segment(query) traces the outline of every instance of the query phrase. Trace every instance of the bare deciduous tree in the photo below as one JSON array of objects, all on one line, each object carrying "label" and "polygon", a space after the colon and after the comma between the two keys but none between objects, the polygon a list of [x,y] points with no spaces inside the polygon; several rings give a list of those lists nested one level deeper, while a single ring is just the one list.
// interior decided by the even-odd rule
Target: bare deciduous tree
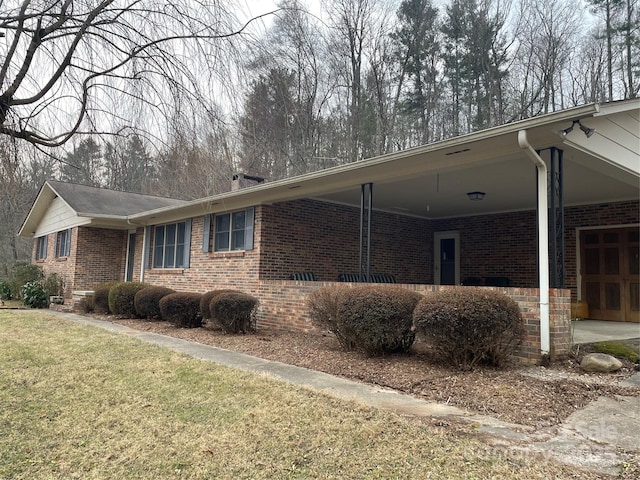
[{"label": "bare deciduous tree", "polygon": [[514,116],[517,118],[533,116],[568,106],[564,94],[565,83],[569,75],[568,70],[569,61],[574,52],[583,19],[582,13],[575,8],[575,4],[566,0],[521,0],[519,17],[516,32],[519,41],[513,77],[515,89],[520,90],[520,103]]},{"label": "bare deciduous tree", "polygon": [[[216,0],[3,0],[0,4],[0,133],[24,140],[40,146],[50,147],[62,145],[83,129],[100,131],[112,124],[128,124],[126,108],[135,105],[141,119],[160,122],[173,113],[178,102],[198,102],[203,99],[200,93],[217,74],[227,79],[226,68],[230,43],[246,26],[236,27],[227,2]],[[151,111],[159,115],[140,113]]]},{"label": "bare deciduous tree", "polygon": [[335,52],[339,57],[336,63],[343,63],[343,79],[348,87],[349,137],[349,161],[353,162],[360,158],[360,129],[362,117],[363,85],[365,61],[365,51],[370,41],[372,16],[375,0],[331,0],[329,8],[332,20],[332,27],[335,32]]},{"label": "bare deciduous tree", "polygon": [[0,265],[6,263],[29,258],[31,251],[32,242],[28,240],[17,237],[17,233],[32,201],[34,200],[40,185],[54,174],[55,161],[52,157],[44,155],[33,148],[6,137],[0,139]]}]

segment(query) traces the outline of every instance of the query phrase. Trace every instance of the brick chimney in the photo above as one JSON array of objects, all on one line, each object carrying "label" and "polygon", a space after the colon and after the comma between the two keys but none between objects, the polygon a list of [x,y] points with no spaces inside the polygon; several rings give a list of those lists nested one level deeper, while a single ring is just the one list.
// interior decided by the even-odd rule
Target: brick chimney
[{"label": "brick chimney", "polygon": [[264,178],[249,175],[242,173],[234,173],[232,177],[231,187],[231,191],[236,191],[243,188],[254,186],[260,184],[264,182]]}]

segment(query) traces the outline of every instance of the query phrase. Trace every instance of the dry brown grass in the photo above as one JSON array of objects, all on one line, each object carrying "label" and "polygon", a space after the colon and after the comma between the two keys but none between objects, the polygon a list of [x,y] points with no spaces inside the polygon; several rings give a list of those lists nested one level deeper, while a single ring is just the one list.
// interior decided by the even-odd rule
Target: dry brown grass
[{"label": "dry brown grass", "polygon": [[473,439],[450,435],[433,427],[329,397],[269,379],[218,366],[97,329],[68,323],[41,312],[1,311],[0,322],[0,479],[64,479],[255,478],[481,478],[599,478],[534,458],[513,457],[487,449]]}]

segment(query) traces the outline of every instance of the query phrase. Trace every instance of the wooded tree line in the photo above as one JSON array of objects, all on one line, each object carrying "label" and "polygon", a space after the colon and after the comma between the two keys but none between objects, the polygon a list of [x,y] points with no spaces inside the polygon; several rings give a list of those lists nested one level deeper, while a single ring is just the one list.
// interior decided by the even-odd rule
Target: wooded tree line
[{"label": "wooded tree line", "polygon": [[564,0],[450,0],[440,7],[431,0],[407,0],[394,2],[371,0],[330,0],[324,3],[326,23],[304,14],[302,0],[282,0],[283,13],[277,15],[265,37],[265,50],[254,55],[247,70],[251,83],[240,120],[240,157],[244,167],[268,178],[277,178],[321,167],[358,160],[585,103],[637,97],[640,87],[640,20],[636,0],[591,0],[586,4]]},{"label": "wooded tree line", "polygon": [[[13,237],[44,178],[52,178],[115,189],[191,199],[229,190],[231,173],[239,170],[273,180],[362,159],[589,102],[634,98],[640,93],[640,17],[637,0],[590,0],[586,3],[566,0],[446,0],[442,5],[431,0],[324,0],[320,17],[310,14],[303,0],[283,0],[261,30],[244,30],[217,1],[151,3],[142,9],[137,1],[115,10],[112,1],[49,0],[39,13],[25,14],[27,3],[16,2],[16,11],[2,11],[6,2],[0,2],[0,39],[5,41],[6,58],[0,66],[0,222],[0,261],[29,257],[30,245]],[[34,53],[57,33],[58,43],[72,30],[62,22],[67,17],[79,26],[67,47],[72,54],[55,57],[62,48],[46,50],[50,62],[58,61],[62,84],[39,82],[37,73],[26,74],[38,58]],[[93,28],[99,32],[80,54],[74,43]],[[113,48],[117,58],[110,65],[98,46]],[[163,15],[176,20],[162,37],[153,36],[169,22]],[[39,121],[44,111],[50,123]],[[35,18],[37,27],[24,27]]]}]

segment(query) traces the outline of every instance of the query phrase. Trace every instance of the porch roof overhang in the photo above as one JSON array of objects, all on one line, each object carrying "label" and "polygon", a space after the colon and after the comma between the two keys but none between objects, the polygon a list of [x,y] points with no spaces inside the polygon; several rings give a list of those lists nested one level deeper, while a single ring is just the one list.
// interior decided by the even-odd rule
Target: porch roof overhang
[{"label": "porch roof overhang", "polygon": [[[564,205],[581,205],[638,199],[640,180],[640,100],[635,99],[605,105],[591,104],[512,123],[435,143],[307,174],[196,200],[180,205],[130,215],[128,219],[131,224],[144,225],[175,221],[185,218],[264,204],[307,198],[356,206],[360,205],[360,184],[373,183],[374,209],[412,216],[434,219],[536,209],[536,169],[518,144],[518,132],[526,130],[530,144],[545,158],[545,150],[554,147],[564,150]],[[588,139],[578,128],[566,135],[562,133],[578,119],[597,132]],[[467,192],[485,192],[483,201],[470,201]]]}]

